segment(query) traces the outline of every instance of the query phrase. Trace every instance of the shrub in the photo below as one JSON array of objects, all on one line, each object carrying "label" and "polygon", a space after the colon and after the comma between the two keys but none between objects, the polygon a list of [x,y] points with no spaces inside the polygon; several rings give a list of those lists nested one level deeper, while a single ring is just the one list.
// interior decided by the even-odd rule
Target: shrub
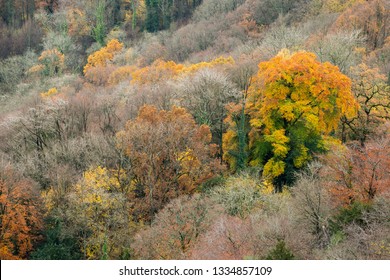
[{"label": "shrub", "polygon": [[22,80],[26,75],[27,71],[32,67],[35,62],[37,58],[34,52],[27,52],[22,56],[16,56],[10,57],[4,60],[0,60],[0,91],[4,94],[10,94],[14,93],[17,88],[17,86]]},{"label": "shrub", "polygon": [[234,216],[238,216],[242,218],[248,215],[254,208],[260,204],[261,200],[261,196],[259,182],[251,177],[245,176],[239,177],[232,177],[228,179],[224,185],[216,189],[212,192],[212,196],[214,200],[222,205],[228,214]]}]

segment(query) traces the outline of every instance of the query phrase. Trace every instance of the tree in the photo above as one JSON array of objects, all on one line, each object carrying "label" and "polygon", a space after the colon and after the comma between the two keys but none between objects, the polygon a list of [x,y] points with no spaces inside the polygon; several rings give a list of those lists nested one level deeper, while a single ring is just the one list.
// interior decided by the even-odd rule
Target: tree
[{"label": "tree", "polygon": [[132,171],[131,177],[134,187],[132,194],[132,199],[135,203],[133,215],[138,219],[151,220],[154,214],[172,199],[184,194],[192,194],[199,185],[207,180],[212,178],[218,174],[222,168],[215,156],[217,149],[216,145],[211,144],[211,135],[209,127],[205,125],[198,126],[191,115],[184,108],[173,107],[171,111],[158,111],[154,106],[144,106],[140,110],[136,119],[127,123],[124,131],[118,133],[117,137],[128,157]]},{"label": "tree", "polygon": [[192,12],[202,1],[200,0],[188,0],[184,1],[176,0],[145,0],[146,12],[146,30],[149,32],[154,32],[165,29],[169,29],[172,20],[184,20],[190,16]]},{"label": "tree", "polygon": [[262,198],[261,196],[264,189],[260,181],[253,178],[248,175],[242,175],[244,176],[232,177],[227,178],[223,185],[215,188],[211,192],[213,200],[215,201],[223,207],[226,213],[232,216],[237,216],[244,220],[253,210],[260,206],[262,202]]},{"label": "tree", "polygon": [[317,61],[315,55],[304,51],[291,54],[285,50],[269,61],[260,63],[258,73],[254,76],[252,84],[249,89],[245,110],[249,116],[251,130],[248,135],[250,166],[263,166],[263,175],[273,180],[278,188],[293,181],[293,172],[297,169],[304,167],[316,152],[326,151],[325,136],[330,134],[337,126],[342,115],[353,116],[358,106],[351,92],[351,80],[340,72],[337,67],[327,63],[321,63]]},{"label": "tree", "polygon": [[350,68],[357,65],[361,59],[361,52],[364,41],[364,37],[363,39],[360,31],[353,30],[351,31],[342,31],[338,30],[337,32],[328,34],[324,36],[319,37],[317,41],[312,44],[311,48],[316,54],[321,62],[328,61],[334,65],[339,67],[341,72],[348,75],[350,74]]},{"label": "tree", "polygon": [[104,46],[104,41],[106,34],[106,25],[104,16],[106,7],[106,5],[105,1],[99,1],[96,8],[96,16],[95,14],[96,19],[96,23],[92,30],[92,35],[96,42],[97,42],[101,45],[99,46]]},{"label": "tree", "polygon": [[358,113],[355,117],[351,118],[343,117],[341,125],[341,136],[344,143],[347,139],[348,134],[354,140],[358,140],[363,147],[370,136],[374,136],[377,131],[378,127],[386,121],[390,119],[390,86],[386,84],[387,77],[379,72],[379,68],[370,68],[363,63],[352,69],[353,77],[354,75],[353,90],[354,94],[360,106]]},{"label": "tree", "polygon": [[[114,172],[102,167],[91,168],[84,173],[83,177],[65,196],[66,204],[61,205],[64,208],[54,209],[59,217],[63,222],[63,234],[68,238],[76,238],[79,242],[80,247],[85,259],[105,259],[103,258],[117,259],[121,258],[130,248],[131,237],[134,229],[134,224],[130,216],[129,205],[124,194],[121,192],[119,179],[112,175]],[[50,190],[46,195],[48,203],[52,206],[54,195],[53,190]],[[122,173],[121,177],[127,175]]]},{"label": "tree", "polygon": [[139,233],[133,245],[136,257],[143,259],[185,259],[188,253],[194,245],[199,237],[208,227],[214,215],[210,200],[206,197],[196,194],[193,196],[182,196],[172,201],[161,210],[157,215],[151,226],[140,232]]},{"label": "tree", "polygon": [[222,56],[208,62],[202,62],[191,64],[187,66],[182,64],[175,63],[174,61],[166,61],[159,59],[155,60],[152,65],[141,68],[136,71],[132,72],[132,84],[156,84],[159,82],[164,82],[170,79],[174,79],[182,76],[194,74],[200,70],[206,68],[212,68],[224,65],[233,65],[235,62],[232,57],[222,57]]},{"label": "tree", "polygon": [[190,110],[198,124],[205,124],[210,126],[213,138],[213,142],[218,144],[220,148],[219,156],[222,158],[222,139],[225,129],[224,120],[226,116],[226,112],[225,107],[229,102],[233,102],[237,100],[239,96],[239,92],[226,76],[220,72],[208,68],[202,69],[193,75],[188,75],[179,80],[178,90],[180,100],[182,100],[181,104]]},{"label": "tree", "polygon": [[146,8],[146,30],[149,32],[155,32],[159,30],[160,30],[159,15],[158,7],[159,1],[157,0],[145,0]]},{"label": "tree", "polygon": [[222,136],[223,157],[229,164],[232,171],[239,171],[245,168],[248,163],[248,158],[247,139],[250,128],[249,123],[249,117],[245,111],[245,106],[247,99],[249,89],[253,80],[253,76],[256,72],[258,66],[254,62],[258,57],[253,54],[251,55],[242,55],[239,60],[239,63],[235,65],[231,70],[230,75],[234,83],[240,88],[242,93],[240,103],[238,104],[231,103],[226,106],[227,116],[224,121],[227,127],[226,133]]},{"label": "tree", "polygon": [[24,179],[9,167],[1,168],[0,173],[0,259],[26,259],[35,244],[40,238],[43,222],[42,220],[43,216],[42,205],[36,185],[30,180]]},{"label": "tree", "polygon": [[162,81],[166,81],[175,77],[180,74],[184,67],[185,66],[181,64],[177,64],[173,61],[165,61],[158,59],[152,63],[152,65],[144,67],[132,73],[132,79],[131,84],[155,84]]},{"label": "tree", "polygon": [[44,240],[40,246],[35,250],[31,254],[30,259],[41,260],[80,260],[82,256],[78,242],[76,238],[65,236],[63,230],[62,223],[59,219],[53,218],[48,218],[45,222],[45,235]]},{"label": "tree", "polygon": [[64,66],[65,57],[61,52],[56,49],[52,49],[50,50],[46,50],[42,52],[40,58],[39,56],[38,60],[40,63],[38,66],[42,65],[42,74],[46,76],[52,76],[61,74],[62,70],[63,70],[65,65]]},{"label": "tree", "polygon": [[240,104],[231,103],[226,106],[227,114],[227,118],[223,121],[227,124],[227,129],[223,136],[223,159],[228,162],[231,170],[234,171],[240,171],[247,167],[248,163],[249,154],[247,142],[248,136],[249,130],[250,132],[249,117],[245,110],[245,105],[247,93],[242,96],[244,97],[243,100]]},{"label": "tree", "polygon": [[379,195],[389,191],[390,181],[390,175],[388,171],[390,164],[390,140],[388,134],[386,137],[366,143],[364,147],[337,148],[333,148],[331,153],[327,156],[323,157],[326,167],[321,171],[321,176],[328,179],[327,187],[333,198],[334,204],[338,206],[351,206],[354,202],[370,203]]},{"label": "tree", "polygon": [[145,23],[146,13],[147,13],[145,0],[125,0],[121,2],[122,8],[123,11],[124,9],[125,16],[124,14],[126,24],[129,25],[131,24],[131,30],[135,32],[137,28],[142,29]]},{"label": "tree", "polygon": [[9,26],[16,28],[21,27],[25,22],[33,17],[36,8],[41,1],[33,0],[0,0],[0,18]]},{"label": "tree", "polygon": [[329,224],[331,213],[331,197],[326,187],[325,180],[321,177],[323,166],[321,163],[314,161],[309,164],[306,170],[298,173],[296,182],[292,191],[294,196],[293,200],[295,204],[294,208],[297,210],[297,217],[300,221],[300,225],[304,225],[304,228],[310,232],[315,238],[317,247],[323,248],[329,245],[330,239]]}]

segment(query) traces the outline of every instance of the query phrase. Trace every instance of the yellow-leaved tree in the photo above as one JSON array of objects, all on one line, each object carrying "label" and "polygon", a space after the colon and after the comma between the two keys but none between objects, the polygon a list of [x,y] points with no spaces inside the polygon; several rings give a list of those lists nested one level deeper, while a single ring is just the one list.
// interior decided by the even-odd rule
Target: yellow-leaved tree
[{"label": "yellow-leaved tree", "polygon": [[80,242],[79,246],[86,259],[117,259],[126,255],[130,246],[131,238],[133,236],[134,224],[130,214],[128,201],[120,189],[120,183],[117,177],[113,175],[111,171],[103,167],[98,166],[85,172],[82,179],[78,184],[74,185],[72,189],[66,197],[67,201],[67,209],[64,209],[63,216],[65,231],[72,236],[76,237]]},{"label": "yellow-leaved tree", "polygon": [[[351,91],[351,82],[349,78],[341,73],[338,68],[327,62],[323,63],[318,62],[314,54],[303,51],[291,54],[288,50],[282,50],[278,55],[270,60],[259,64],[259,70],[252,80],[245,106],[245,112],[249,117],[250,130],[248,136],[249,164],[253,166],[262,166],[264,175],[274,182],[279,188],[293,181],[293,174],[295,170],[304,167],[312,158],[314,153],[326,151],[326,140],[329,134],[337,128],[341,116],[355,116],[358,105]],[[237,128],[231,127],[227,132],[224,141],[226,143],[225,156],[233,164],[237,157],[230,150],[235,147],[230,139],[237,139]]]}]

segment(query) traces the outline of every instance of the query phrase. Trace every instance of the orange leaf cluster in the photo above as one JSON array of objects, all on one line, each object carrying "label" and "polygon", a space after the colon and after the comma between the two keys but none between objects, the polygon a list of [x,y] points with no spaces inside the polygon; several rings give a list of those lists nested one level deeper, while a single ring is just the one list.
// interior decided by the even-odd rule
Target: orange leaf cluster
[{"label": "orange leaf cluster", "polygon": [[331,154],[324,157],[326,166],[322,172],[321,176],[328,179],[328,188],[334,199],[333,200],[336,205],[346,206],[350,205],[354,202],[371,202],[377,196],[383,193],[390,191],[390,175],[388,171],[390,166],[390,137],[376,142],[368,142],[365,147],[340,149],[333,149]]},{"label": "orange leaf cluster", "polygon": [[94,67],[101,66],[106,66],[107,62],[112,61],[113,57],[114,59],[114,54],[122,50],[123,46],[123,44],[118,41],[119,40],[114,39],[110,41],[109,41],[106,47],[104,47],[90,55],[88,58],[88,62],[85,66],[83,71],[85,75],[90,69]]},{"label": "orange leaf cluster", "polygon": [[18,178],[16,174],[11,170],[5,170],[5,173],[0,173],[0,226],[0,259],[23,259],[27,257],[29,252],[33,249],[33,244],[40,236],[39,232],[42,228],[42,213],[40,208],[39,195],[34,191],[32,182]]},{"label": "orange leaf cluster", "polygon": [[165,61],[158,59],[150,66],[145,67],[140,69],[136,71],[132,74],[132,83],[139,84],[158,83],[156,82],[172,79],[185,74],[191,74],[201,69],[206,68],[211,68],[216,67],[222,65],[231,65],[235,63],[233,57],[219,57],[209,62],[202,62],[186,66],[182,64],[177,64],[172,61]]}]

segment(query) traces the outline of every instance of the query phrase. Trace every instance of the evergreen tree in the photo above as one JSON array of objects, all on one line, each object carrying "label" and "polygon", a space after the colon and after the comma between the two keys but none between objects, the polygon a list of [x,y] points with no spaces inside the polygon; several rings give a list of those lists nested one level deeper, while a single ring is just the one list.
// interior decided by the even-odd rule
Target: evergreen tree
[{"label": "evergreen tree", "polygon": [[159,6],[158,8],[159,1],[157,0],[146,0],[145,2],[147,11],[146,12],[146,28],[148,32],[155,32],[159,30]]}]

